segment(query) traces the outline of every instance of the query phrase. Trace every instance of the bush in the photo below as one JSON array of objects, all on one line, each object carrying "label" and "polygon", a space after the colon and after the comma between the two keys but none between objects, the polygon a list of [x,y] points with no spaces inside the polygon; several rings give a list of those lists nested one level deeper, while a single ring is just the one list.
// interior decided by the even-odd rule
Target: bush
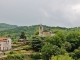
[{"label": "bush", "polygon": [[33,59],[40,59],[41,57],[39,53],[33,53],[29,56]]},{"label": "bush", "polygon": [[13,44],[16,44],[18,42],[14,41]]},{"label": "bush", "polygon": [[12,49],[9,53],[9,54],[13,54],[14,53]]},{"label": "bush", "polygon": [[7,53],[4,52],[3,54],[5,55]]},{"label": "bush", "polygon": [[31,46],[27,46],[22,49],[27,51],[31,49]]},{"label": "bush", "polygon": [[25,56],[25,54],[15,54],[13,55],[8,55],[7,59],[12,59],[10,60],[14,59],[12,60],[20,59],[18,60],[23,60],[23,59]]},{"label": "bush", "polygon": [[66,53],[63,55],[52,56],[51,60],[73,60],[73,58],[68,55],[70,54]]}]

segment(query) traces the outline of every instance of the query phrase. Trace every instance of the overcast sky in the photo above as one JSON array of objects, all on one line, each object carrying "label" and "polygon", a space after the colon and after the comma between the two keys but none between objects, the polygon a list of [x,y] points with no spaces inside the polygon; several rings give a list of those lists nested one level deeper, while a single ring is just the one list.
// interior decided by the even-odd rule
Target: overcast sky
[{"label": "overcast sky", "polygon": [[54,26],[69,27],[76,27],[80,26],[80,0],[0,0],[0,23],[5,23],[21,26],[27,26],[40,24],[42,23],[43,25]]}]

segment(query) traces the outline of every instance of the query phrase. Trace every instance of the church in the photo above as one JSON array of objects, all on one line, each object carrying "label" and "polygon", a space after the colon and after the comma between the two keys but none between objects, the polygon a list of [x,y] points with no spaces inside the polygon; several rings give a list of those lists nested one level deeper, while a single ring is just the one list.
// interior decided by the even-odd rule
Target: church
[{"label": "church", "polygon": [[45,37],[48,36],[54,36],[55,35],[52,31],[46,30],[45,31],[42,24],[40,24],[39,29],[39,36]]}]

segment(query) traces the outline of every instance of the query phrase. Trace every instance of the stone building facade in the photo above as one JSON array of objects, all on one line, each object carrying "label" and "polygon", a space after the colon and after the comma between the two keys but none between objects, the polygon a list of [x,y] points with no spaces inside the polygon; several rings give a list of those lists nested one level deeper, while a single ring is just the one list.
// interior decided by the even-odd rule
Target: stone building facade
[{"label": "stone building facade", "polygon": [[55,35],[52,31],[48,30],[44,30],[42,23],[39,27],[39,36],[45,37],[48,36],[54,36]]}]

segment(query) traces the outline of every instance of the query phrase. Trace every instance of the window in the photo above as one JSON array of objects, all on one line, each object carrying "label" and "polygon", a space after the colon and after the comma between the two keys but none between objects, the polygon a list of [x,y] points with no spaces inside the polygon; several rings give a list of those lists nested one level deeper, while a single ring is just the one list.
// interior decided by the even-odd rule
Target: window
[{"label": "window", "polygon": [[3,50],[4,52],[4,48],[3,46]]},{"label": "window", "polygon": [[0,45],[1,47],[1,43]]}]

